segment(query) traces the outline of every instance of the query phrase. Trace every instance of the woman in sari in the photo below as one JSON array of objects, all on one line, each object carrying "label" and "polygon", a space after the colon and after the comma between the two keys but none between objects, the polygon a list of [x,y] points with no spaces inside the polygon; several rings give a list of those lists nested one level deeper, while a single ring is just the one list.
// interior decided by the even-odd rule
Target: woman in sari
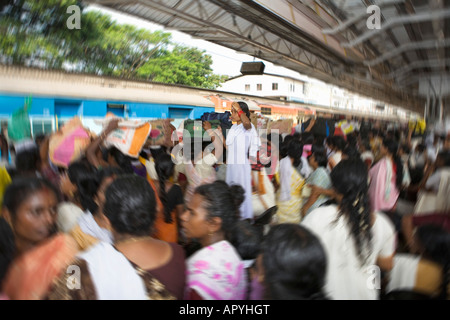
[{"label": "woman in sari", "polygon": [[332,150],[332,154],[329,156],[327,169],[330,171],[342,160],[342,152],[344,149],[346,144],[345,139],[341,136],[333,136],[326,139],[328,147]]},{"label": "woman in sari", "polygon": [[245,192],[245,198],[240,209],[242,219],[254,219],[254,214],[252,204],[252,185],[251,164],[249,158],[256,159],[257,153],[261,145],[261,141],[255,128],[250,121],[250,112],[248,106],[245,102],[233,102],[231,109],[231,120],[235,123],[228,132],[225,142],[227,157],[227,161],[226,182],[230,185],[236,184],[241,185]]},{"label": "woman in sari", "polygon": [[70,237],[62,233],[57,233],[56,221],[58,200],[58,194],[51,183],[41,178],[17,178],[5,191],[3,207],[3,215],[13,228],[15,243],[14,259],[4,280],[3,291],[11,300],[38,300],[43,298],[47,293],[53,281],[57,279],[66,269],[78,250],[76,242]]},{"label": "woman in sari", "polygon": [[334,169],[330,175],[333,187],[330,192],[337,203],[317,208],[311,212],[302,220],[301,224],[313,232],[319,239],[324,247],[327,258],[327,271],[325,286],[325,292],[331,299],[340,300],[373,300],[378,299],[380,292],[379,286],[373,280],[382,282],[380,278],[371,278],[372,272],[389,272],[392,268],[392,263],[396,248],[397,238],[394,226],[389,217],[383,213],[371,211],[369,204],[367,177],[367,165],[360,159],[343,159]]},{"label": "woman in sari", "polygon": [[[331,180],[328,172],[326,168],[327,164],[327,160],[325,152],[315,151],[308,158],[309,164],[314,170],[312,174],[306,180],[306,185],[313,185],[322,188],[326,189],[330,189],[332,186]],[[302,217],[305,217],[309,213],[330,199],[328,196],[321,194],[313,193],[315,194],[310,194],[302,208]]]},{"label": "woman in sari", "polygon": [[70,274],[66,274],[59,278],[47,298],[54,300],[66,299],[83,300],[126,300],[165,299],[170,300],[183,298],[185,284],[185,255],[182,247],[174,243],[169,243],[155,239],[150,236],[156,217],[156,205],[155,194],[148,182],[144,178],[134,175],[124,175],[113,181],[106,191],[103,211],[111,226],[114,240],[114,244],[101,242],[79,255],[71,264],[76,269],[80,270],[82,277],[73,283],[77,290],[71,290],[67,285],[74,277]]},{"label": "woman in sari", "polygon": [[301,142],[297,140],[292,139],[288,142],[283,144],[281,152],[282,155],[287,154],[280,162],[280,170],[276,177],[280,186],[277,192],[277,203],[278,209],[276,215],[276,223],[299,223],[301,219],[302,198],[301,191],[305,181],[295,168],[299,165],[301,156],[303,151],[303,146]]},{"label": "woman in sari", "polygon": [[64,196],[67,201],[61,202],[58,207],[57,224],[59,231],[67,233],[71,230],[78,224],[78,220],[82,217],[91,215],[97,210],[97,206],[93,199],[98,187],[98,183],[96,178],[97,170],[85,159],[80,159],[80,160],[70,163],[66,172],[61,175],[59,187]]},{"label": "woman in sari", "polygon": [[184,208],[183,194],[180,186],[171,182],[169,178],[173,177],[175,164],[172,160],[171,154],[160,154],[155,160],[155,167],[158,178],[158,181],[153,181],[162,207],[160,213],[157,217],[155,224],[155,238],[169,242],[178,243],[179,227],[179,220]]},{"label": "woman in sari", "polygon": [[403,169],[401,160],[397,154],[398,145],[394,140],[388,139],[384,139],[380,147],[380,156],[382,157],[377,163],[373,165],[369,172],[369,180],[370,182],[368,194],[369,193],[371,208],[374,211],[390,211],[394,209],[399,196],[403,181]]},{"label": "woman in sari", "polygon": [[242,202],[244,197],[243,188],[237,185],[230,187],[223,181],[215,181],[214,183],[200,186],[196,189],[193,197],[187,206],[187,210],[183,213],[181,221],[187,237],[197,239],[202,248],[189,257],[187,261],[188,276],[185,298],[191,300],[241,300],[245,298],[247,286],[247,278],[244,263],[234,247],[229,241],[232,237],[231,232],[233,232],[239,219],[239,206]]},{"label": "woman in sari", "polygon": [[104,241],[109,243],[113,243],[113,236],[111,232],[109,223],[103,213],[102,205],[104,202],[105,192],[107,188],[112,182],[116,178],[124,172],[121,169],[116,167],[104,167],[97,172],[95,179],[98,184],[98,189],[94,191],[91,201],[95,203],[92,213],[88,210],[77,220],[77,224],[68,232],[77,242],[80,250],[86,250],[100,241]]}]

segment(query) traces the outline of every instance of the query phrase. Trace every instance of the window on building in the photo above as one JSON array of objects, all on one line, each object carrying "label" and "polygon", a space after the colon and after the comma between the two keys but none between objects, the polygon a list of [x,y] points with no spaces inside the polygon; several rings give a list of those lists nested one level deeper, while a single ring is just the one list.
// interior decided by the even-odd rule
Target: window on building
[{"label": "window on building", "polygon": [[278,83],[272,83],[272,89],[273,91],[277,91],[278,89]]},{"label": "window on building", "polygon": [[294,92],[295,90],[295,84],[290,84],[290,92]]},{"label": "window on building", "polygon": [[107,113],[109,112],[119,117],[124,117],[125,115],[125,105],[121,104],[109,103],[107,105]]},{"label": "window on building", "polygon": [[245,91],[250,91],[250,84],[245,84]]},{"label": "window on building", "polygon": [[262,84],[257,84],[257,91],[262,91]]},{"label": "window on building", "polygon": [[265,107],[261,107],[261,114],[266,115],[271,115],[272,113],[271,111],[273,110],[270,108]]},{"label": "window on building", "polygon": [[53,129],[53,123],[52,119],[40,119],[32,118],[31,121],[32,135],[35,136],[41,134],[48,134],[52,133]]}]

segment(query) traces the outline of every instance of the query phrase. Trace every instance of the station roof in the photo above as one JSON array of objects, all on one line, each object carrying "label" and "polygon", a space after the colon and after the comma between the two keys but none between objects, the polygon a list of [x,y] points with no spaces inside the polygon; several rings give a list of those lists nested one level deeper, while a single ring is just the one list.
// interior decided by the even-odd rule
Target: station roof
[{"label": "station roof", "polygon": [[450,1],[442,0],[239,0],[85,0],[86,3],[99,5],[138,17],[187,34],[284,67],[365,96],[423,114],[426,101],[429,96],[442,100],[447,109],[450,103]]}]

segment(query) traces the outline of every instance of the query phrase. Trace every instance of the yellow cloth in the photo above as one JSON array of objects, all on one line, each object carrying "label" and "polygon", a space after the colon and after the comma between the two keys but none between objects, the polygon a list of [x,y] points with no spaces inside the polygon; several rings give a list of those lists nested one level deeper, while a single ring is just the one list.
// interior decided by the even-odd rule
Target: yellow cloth
[{"label": "yellow cloth", "polygon": [[413,134],[419,134],[419,135],[424,133],[426,128],[426,120],[421,118],[416,121],[409,121],[408,126],[409,130],[414,130]]},{"label": "yellow cloth", "polygon": [[[5,167],[0,167],[0,208],[2,207],[3,199],[4,192],[11,182],[11,178]],[[1,210],[0,212],[0,217],[1,215]]]},{"label": "yellow cloth", "polygon": [[94,245],[95,244],[99,242],[100,241],[96,238],[83,232],[80,227],[81,226],[77,225],[69,232],[69,234],[76,242],[80,251],[84,251],[88,249]]},{"label": "yellow cloth", "polygon": [[[298,171],[294,169],[291,175],[291,182],[290,187],[291,199],[287,201],[281,201],[277,200],[277,203],[278,208],[276,216],[276,223],[300,223],[301,219],[302,198],[302,189],[305,183],[305,181]],[[279,177],[279,172],[277,172],[275,176],[277,180],[278,184],[280,184]],[[279,189],[277,195],[277,199],[279,198]]]}]

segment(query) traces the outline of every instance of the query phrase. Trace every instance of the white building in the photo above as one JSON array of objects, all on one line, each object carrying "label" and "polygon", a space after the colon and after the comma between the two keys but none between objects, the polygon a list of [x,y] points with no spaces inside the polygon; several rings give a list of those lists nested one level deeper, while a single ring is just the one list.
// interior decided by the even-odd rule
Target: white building
[{"label": "white building", "polygon": [[297,102],[306,102],[307,90],[308,87],[306,81],[289,77],[266,73],[261,75],[242,75],[234,77],[225,82],[218,90],[265,97],[272,98],[276,98],[281,100]]},{"label": "white building", "polygon": [[287,102],[301,103],[307,105],[328,108],[335,111],[362,116],[368,115],[385,116],[398,116],[402,118],[413,118],[412,113],[396,106],[386,104],[386,103],[362,96],[339,87],[325,83],[319,80],[300,75],[296,78],[288,76],[267,73],[256,75],[241,75],[231,78],[224,83],[218,90],[248,95],[258,96],[275,99]]}]

